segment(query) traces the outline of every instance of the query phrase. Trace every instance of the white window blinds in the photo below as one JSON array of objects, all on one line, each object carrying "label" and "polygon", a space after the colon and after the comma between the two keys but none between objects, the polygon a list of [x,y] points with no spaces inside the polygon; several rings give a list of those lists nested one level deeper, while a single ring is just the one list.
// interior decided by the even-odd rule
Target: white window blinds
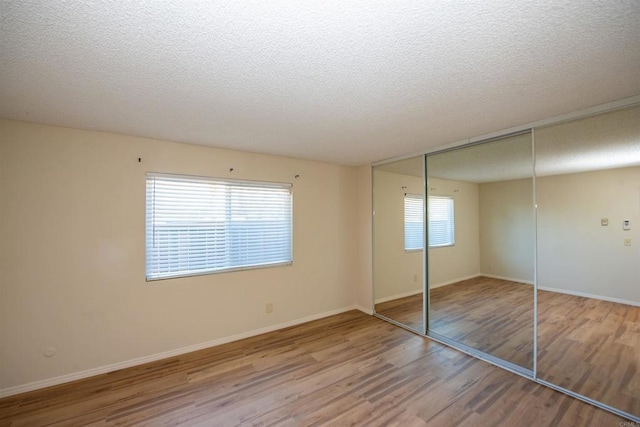
[{"label": "white window blinds", "polygon": [[424,211],[424,206],[423,197],[420,195],[416,195],[406,194],[404,200],[404,213],[405,235],[405,250],[421,250],[424,246],[424,223],[423,219]]},{"label": "white window blinds", "polygon": [[290,184],[264,183],[148,173],[146,195],[146,280],[202,274],[229,270],[292,263],[292,197]]},{"label": "white window blinds", "polygon": [[429,227],[428,233],[429,237],[429,247],[450,246],[454,244],[454,199],[450,197],[440,196],[428,196],[428,203]]},{"label": "white window blinds", "polygon": [[[454,199],[450,197],[440,196],[428,196],[429,234],[429,247],[449,246],[454,245]],[[423,208],[424,200],[422,195],[416,195],[406,194],[404,200],[405,247],[406,251],[415,250],[422,250],[424,246],[424,239]]]}]

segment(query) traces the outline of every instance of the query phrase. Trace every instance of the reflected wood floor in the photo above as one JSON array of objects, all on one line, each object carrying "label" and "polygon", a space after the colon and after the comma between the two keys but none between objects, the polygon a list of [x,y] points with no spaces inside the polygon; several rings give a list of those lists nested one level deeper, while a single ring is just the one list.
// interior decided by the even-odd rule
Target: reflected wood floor
[{"label": "reflected wood floor", "polygon": [[124,425],[186,425],[190,426],[275,425],[295,426],[312,425],[412,426],[483,425],[519,426],[525,425],[548,426],[618,426],[623,420],[611,414],[375,318],[356,311],[343,314],[228,344],[98,376],[92,378],[0,400],[0,426],[83,425],[101,426]]},{"label": "reflected wood floor", "polygon": [[375,305],[375,311],[379,314],[398,322],[424,334],[423,307],[423,293],[396,299]]},{"label": "reflected wood floor", "polygon": [[546,291],[538,291],[538,316],[539,320],[538,335],[538,367],[539,377],[573,391],[590,397],[640,417],[640,307]]},{"label": "reflected wood floor", "polygon": [[[533,369],[533,286],[524,284],[481,276],[431,290],[430,297],[431,319],[431,330],[467,345],[529,369]],[[376,305],[376,312],[418,330],[423,332],[423,321],[422,294],[398,299]]]},{"label": "reflected wood floor", "polygon": [[533,369],[534,299],[534,289],[532,285],[481,276],[450,285],[432,289],[430,295],[430,326],[432,330],[471,347],[529,369]]}]

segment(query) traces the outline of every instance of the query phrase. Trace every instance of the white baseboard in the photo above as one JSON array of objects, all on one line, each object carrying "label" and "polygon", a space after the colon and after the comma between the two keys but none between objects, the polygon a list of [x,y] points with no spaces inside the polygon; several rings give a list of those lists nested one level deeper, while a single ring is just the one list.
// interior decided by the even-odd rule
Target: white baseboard
[{"label": "white baseboard", "polygon": [[498,279],[515,282],[532,285],[534,284],[533,281],[529,280],[525,280],[517,278],[514,278],[496,275],[483,273],[480,273],[479,276],[482,276],[491,278]]},{"label": "white baseboard", "polygon": [[[465,276],[431,285],[430,288],[433,289],[457,283],[463,281],[483,276],[486,277],[521,283],[526,284],[533,285],[533,281],[524,280],[520,279],[482,273],[478,273],[466,276]],[[422,292],[422,289],[412,291],[394,295],[374,300],[376,304],[382,303],[418,294]]]},{"label": "white baseboard", "polygon": [[434,284],[433,284],[429,287],[432,289],[437,288],[449,285],[460,282],[461,281],[472,279],[483,275],[480,273],[476,274],[472,274],[472,275],[465,276],[451,280]]},{"label": "white baseboard", "polygon": [[309,316],[302,318],[273,325],[258,329],[189,346],[112,364],[43,380],[37,381],[22,385],[0,389],[0,398],[36,390],[82,379],[164,359],[236,341],[274,331],[320,319],[356,309],[371,315],[373,311],[354,305]]},{"label": "white baseboard", "polygon": [[601,300],[611,302],[640,307],[640,302],[598,295],[585,293],[581,292],[548,287],[538,287],[538,290],[547,291],[565,294],[582,297]]},{"label": "white baseboard", "polygon": [[375,300],[375,304],[383,303],[386,302],[394,300],[411,296],[419,294],[423,292],[422,288],[417,290],[413,290],[408,292],[397,294],[387,297],[380,298]]},{"label": "white baseboard", "polygon": [[[421,288],[417,290],[415,290],[378,299],[375,300],[375,304],[383,303],[386,302],[406,297],[416,295],[423,292]],[[475,278],[484,275],[480,273],[470,275],[461,277],[451,280],[430,285],[431,290],[432,289],[460,282],[466,280]]]}]

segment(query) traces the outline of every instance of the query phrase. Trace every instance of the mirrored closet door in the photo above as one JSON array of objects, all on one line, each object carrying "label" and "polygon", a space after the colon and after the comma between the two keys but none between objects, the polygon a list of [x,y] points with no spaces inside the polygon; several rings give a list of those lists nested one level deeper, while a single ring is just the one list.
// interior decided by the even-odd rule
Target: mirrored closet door
[{"label": "mirrored closet door", "polygon": [[560,120],[522,132],[380,165],[373,167],[374,249],[374,294],[376,314],[405,327],[579,397],[640,423],[640,108],[637,104],[576,119]]},{"label": "mirrored closet door", "polygon": [[429,244],[427,269],[429,334],[437,338],[451,340],[468,348],[505,361],[517,369],[522,368],[532,374],[533,364],[534,319],[534,225],[533,159],[531,133],[527,132],[510,137],[433,154],[426,155],[428,239]]},{"label": "mirrored closet door", "polygon": [[374,167],[373,172],[373,203],[374,293],[374,307],[377,314],[418,332],[425,333],[424,296],[424,250],[424,220],[424,166],[423,155]]},{"label": "mirrored closet door", "polygon": [[538,218],[537,227],[538,320],[538,343],[537,368],[538,378],[640,418],[640,106],[618,110],[565,123],[535,129]]}]

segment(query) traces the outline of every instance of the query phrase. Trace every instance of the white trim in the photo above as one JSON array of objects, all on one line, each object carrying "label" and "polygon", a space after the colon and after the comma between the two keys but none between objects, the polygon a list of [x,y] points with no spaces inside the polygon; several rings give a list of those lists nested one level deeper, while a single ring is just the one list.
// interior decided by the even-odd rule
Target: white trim
[{"label": "white trim", "polygon": [[474,274],[466,276],[443,282],[438,283],[433,285],[430,285],[430,289],[433,289],[453,284],[457,283],[461,281],[467,280],[482,276],[481,272],[476,274]]},{"label": "white trim", "polygon": [[[499,279],[533,285],[534,282],[520,279],[482,273],[477,273],[470,275],[461,277],[451,280],[430,285],[430,289],[433,289],[457,283],[463,281],[483,276],[496,279]],[[423,292],[421,289],[412,291],[394,295],[374,300],[376,304],[382,303],[398,299],[415,295]]]},{"label": "white trim", "polygon": [[537,363],[538,345],[538,274],[538,224],[537,201],[537,192],[536,161],[536,146],[535,137],[536,129],[532,127],[531,132],[532,171],[532,178],[533,192],[532,197],[533,207],[532,211],[534,219],[533,224],[533,249],[533,291],[533,347],[533,377],[537,378],[537,371],[538,367]]},{"label": "white trim", "polygon": [[535,283],[533,282],[534,281],[508,277],[496,275],[491,274],[481,273],[480,276],[485,276],[485,277],[497,279],[509,281],[516,282],[524,284],[532,285]]},{"label": "white trim", "polygon": [[350,311],[356,309],[367,313],[366,309],[355,305],[345,307],[265,327],[205,342],[121,362],[77,372],[3,389],[0,389],[0,398],[41,389],[123,369],[132,367],[204,349],[213,347],[267,333],[290,327]]},{"label": "white trim", "polygon": [[394,300],[411,296],[423,293],[423,291],[420,287],[420,289],[414,290],[407,292],[399,294],[397,294],[387,297],[380,298],[375,300],[375,304],[383,303],[386,302]]},{"label": "white trim", "polygon": [[634,301],[604,296],[580,292],[548,287],[542,287],[538,286],[538,290],[554,292],[576,296],[600,300],[617,303],[639,307],[640,307],[640,301]]}]

